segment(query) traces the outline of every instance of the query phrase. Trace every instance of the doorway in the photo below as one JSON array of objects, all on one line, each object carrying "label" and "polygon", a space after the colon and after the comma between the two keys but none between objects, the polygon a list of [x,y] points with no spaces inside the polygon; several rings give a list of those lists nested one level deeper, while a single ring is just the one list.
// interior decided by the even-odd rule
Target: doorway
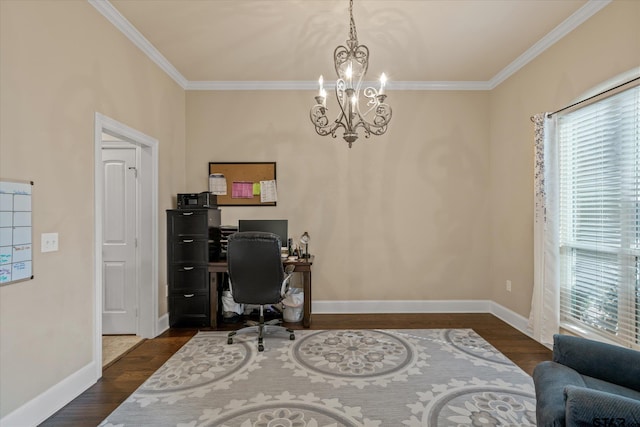
[{"label": "doorway", "polygon": [[[130,332],[143,338],[152,338],[157,335],[158,309],[158,288],[157,281],[158,235],[157,200],[158,176],[158,141],[140,132],[101,114],[96,112],[95,119],[94,150],[94,204],[95,208],[94,239],[95,246],[94,285],[95,290],[94,309],[95,326],[94,331],[94,354],[93,361],[96,367],[96,379],[102,377],[102,333],[115,333],[114,324],[102,317],[105,310],[111,314],[126,314],[123,324]],[[137,197],[125,204],[134,203],[133,216],[136,226],[131,243],[128,249],[135,249],[133,258],[136,272],[126,280],[122,276],[128,274],[122,262],[102,246],[105,241],[118,241],[112,230],[105,230],[105,224],[113,214],[105,200],[106,191],[113,183],[107,183],[111,178],[106,177],[103,162],[103,154],[107,151],[114,155],[116,149],[121,150],[115,157],[129,156],[128,164],[117,159],[111,163],[115,177],[120,173],[136,174],[135,186]],[[134,283],[133,295],[130,286],[116,285],[111,287],[111,283]],[[136,301],[133,306],[127,305],[127,301]],[[135,153],[131,161],[131,152]]]},{"label": "doorway", "polygon": [[102,278],[103,294],[102,317],[102,335],[138,335],[138,296],[140,271],[141,267],[137,249],[139,220],[143,215],[138,208],[139,204],[138,177],[140,147],[136,145],[104,133],[102,139],[103,207]]}]

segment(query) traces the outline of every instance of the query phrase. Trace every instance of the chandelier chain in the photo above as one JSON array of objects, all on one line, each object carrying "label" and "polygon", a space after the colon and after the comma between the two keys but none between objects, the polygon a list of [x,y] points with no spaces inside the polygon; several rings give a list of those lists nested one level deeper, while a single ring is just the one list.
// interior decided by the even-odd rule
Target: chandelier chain
[{"label": "chandelier chain", "polygon": [[353,0],[350,0],[349,8],[350,18],[350,39],[352,40],[356,40],[357,42],[357,32],[355,22],[353,16]]}]

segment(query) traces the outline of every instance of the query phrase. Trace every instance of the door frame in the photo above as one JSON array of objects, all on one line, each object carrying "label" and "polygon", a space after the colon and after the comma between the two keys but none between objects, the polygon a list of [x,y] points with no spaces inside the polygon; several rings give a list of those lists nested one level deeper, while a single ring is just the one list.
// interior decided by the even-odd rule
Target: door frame
[{"label": "door frame", "polygon": [[[158,140],[106,116],[96,112],[94,134],[94,294],[93,309],[94,313],[93,358],[96,368],[96,378],[102,377],[102,312],[103,296],[102,267],[103,259],[102,255],[103,191],[102,156],[103,132],[141,147],[140,164],[140,195],[139,202],[141,218],[138,234],[139,241],[138,250],[141,264],[138,293],[138,335],[144,338],[152,338],[157,335],[158,305]],[[150,222],[144,219],[148,212]]]}]

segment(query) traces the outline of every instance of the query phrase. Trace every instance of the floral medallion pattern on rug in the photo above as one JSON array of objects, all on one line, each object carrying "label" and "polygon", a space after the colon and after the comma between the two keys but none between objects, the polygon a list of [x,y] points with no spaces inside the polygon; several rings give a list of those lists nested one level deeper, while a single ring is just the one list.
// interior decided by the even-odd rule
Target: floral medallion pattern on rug
[{"label": "floral medallion pattern on rug", "polygon": [[261,367],[260,362],[266,358],[262,353],[253,352],[250,343],[244,342],[236,346],[229,346],[217,336],[198,334],[189,341],[189,345],[184,346],[137,390],[128,400],[143,407],[156,402],[162,402],[172,404],[183,399],[202,396],[214,390],[226,390],[235,381],[246,380],[250,372]]},{"label": "floral medallion pattern on rug", "polygon": [[364,417],[360,407],[350,407],[342,405],[338,399],[321,399],[312,393],[296,396],[285,392],[280,395],[269,395],[259,394],[245,400],[236,400],[224,408],[206,409],[198,419],[186,424],[179,424],[178,427],[230,427],[234,426],[247,427],[326,427],[351,426],[380,427],[380,421],[370,420]]},{"label": "floral medallion pattern on rug", "polygon": [[414,415],[402,423],[408,427],[428,426],[459,426],[463,425],[476,426],[536,426],[535,405],[535,391],[530,383],[513,384],[499,380],[486,381],[474,377],[467,381],[453,380],[446,384],[431,384],[431,390],[417,393],[419,401],[409,405]]},{"label": "floral medallion pattern on rug", "polygon": [[352,331],[322,331],[305,336],[290,347],[279,349],[284,354],[279,358],[286,363],[282,367],[293,370],[294,377],[308,377],[313,383],[326,382],[336,387],[350,385],[361,389],[369,385],[385,386],[393,381],[406,381],[412,375],[422,374],[421,368],[428,366],[427,360],[429,356],[426,348],[422,347],[419,340],[378,330],[354,330]]},{"label": "floral medallion pattern on rug", "polygon": [[226,332],[200,332],[187,343],[106,419],[101,423],[101,427],[152,426],[200,427],[327,427],[350,426],[382,427],[389,426],[492,426],[535,425],[535,397],[532,379],[471,329],[434,330],[345,330],[325,331],[297,330],[294,342],[277,335],[265,337],[265,352],[257,352],[256,337],[250,334],[237,336],[232,345],[226,344]]},{"label": "floral medallion pattern on rug", "polygon": [[465,329],[442,330],[442,345],[441,350],[452,354],[454,358],[468,361],[474,364],[474,366],[484,366],[492,368],[500,372],[505,371],[520,370],[509,359],[495,349],[472,330]]}]

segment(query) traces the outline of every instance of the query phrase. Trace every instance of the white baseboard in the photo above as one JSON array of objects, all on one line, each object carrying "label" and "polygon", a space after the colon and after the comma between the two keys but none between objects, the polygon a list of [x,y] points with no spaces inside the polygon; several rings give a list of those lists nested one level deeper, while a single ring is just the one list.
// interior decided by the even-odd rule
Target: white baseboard
[{"label": "white baseboard", "polygon": [[[4,417],[0,421],[0,427],[21,427],[36,426],[47,419],[90,387],[97,382],[95,375],[97,367],[96,363],[92,362],[85,366],[46,391]],[[169,329],[169,318],[168,313],[158,318],[156,326],[157,336]]]},{"label": "white baseboard", "polygon": [[312,312],[318,314],[345,314],[384,313],[490,313],[526,335],[531,336],[527,328],[528,320],[522,316],[501,305],[490,300],[402,300],[383,301],[369,300],[360,300],[356,301],[313,301],[312,306]]},{"label": "white baseboard", "polygon": [[21,427],[36,426],[45,420],[74,399],[91,386],[96,383],[96,367],[93,362],[88,364],[38,396],[7,415],[0,420],[0,427]]},{"label": "white baseboard", "polygon": [[[428,301],[401,300],[383,301],[368,300],[364,301],[313,301],[312,312],[317,314],[412,313],[490,313],[526,335],[531,336],[527,329],[527,319],[505,307],[490,300],[450,300]],[[44,421],[87,389],[97,381],[95,363],[90,363],[40,395],[1,419],[0,427],[11,427],[34,426]],[[157,321],[157,336],[169,329],[169,314],[163,314]]]},{"label": "white baseboard", "polygon": [[491,304],[491,309],[490,313],[497,317],[503,321],[516,329],[520,332],[533,339],[531,332],[528,328],[528,319],[499,304],[492,301]]},{"label": "white baseboard", "polygon": [[157,330],[156,336],[158,336],[169,329],[169,317],[168,313],[166,313],[159,318],[158,317],[156,328],[156,332]]},{"label": "white baseboard", "polygon": [[490,312],[491,301],[487,300],[442,300],[438,301],[424,300],[387,300],[383,301],[369,300],[358,300],[356,301],[314,301],[312,304],[312,312],[320,314],[347,314],[354,313],[358,314],[367,313],[451,313]]}]

